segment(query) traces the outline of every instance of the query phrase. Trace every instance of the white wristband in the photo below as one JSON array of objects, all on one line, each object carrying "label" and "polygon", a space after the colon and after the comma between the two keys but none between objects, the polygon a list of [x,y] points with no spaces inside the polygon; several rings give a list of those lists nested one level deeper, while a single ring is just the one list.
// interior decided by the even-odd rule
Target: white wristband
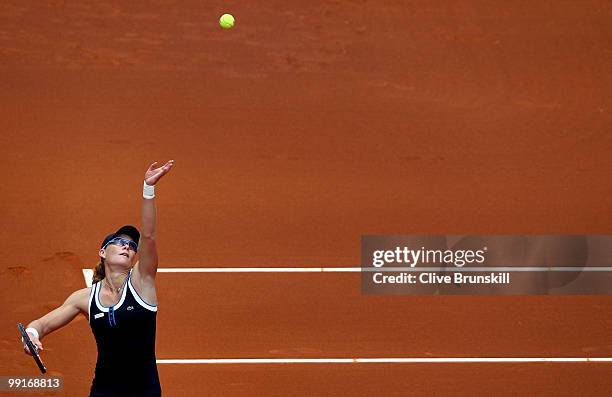
[{"label": "white wristband", "polygon": [[31,334],[35,336],[37,340],[38,338],[39,340],[39,334],[38,332],[35,328],[31,327],[30,327],[25,330],[26,332]]},{"label": "white wristband", "polygon": [[143,185],[143,198],[146,199],[153,199],[155,196],[155,186],[153,185],[147,185],[146,180]]}]

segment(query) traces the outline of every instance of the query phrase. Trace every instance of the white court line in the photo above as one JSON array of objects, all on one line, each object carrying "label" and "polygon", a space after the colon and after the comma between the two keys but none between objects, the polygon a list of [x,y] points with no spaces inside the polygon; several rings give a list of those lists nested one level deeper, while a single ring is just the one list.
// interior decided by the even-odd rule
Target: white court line
[{"label": "white court line", "polygon": [[[158,268],[158,273],[278,273],[282,272],[291,273],[308,273],[331,272],[361,272],[361,267],[234,267],[232,268],[228,267],[226,268]],[[83,275],[87,286],[91,288],[93,273],[93,269],[82,269]]]},{"label": "white court line", "polygon": [[[419,272],[434,271],[457,272],[541,272],[548,271],[563,272],[567,271],[590,272],[608,272],[612,271],[612,267],[482,267],[460,268],[438,268],[434,267],[426,268],[395,267],[381,268],[342,267],[224,267],[220,268],[175,267],[171,268],[158,268],[158,273],[320,273],[324,272],[349,273],[357,273],[362,271],[375,272]],[[87,286],[90,287],[93,274],[93,269],[82,269],[83,275]]]},{"label": "white court line", "polygon": [[[540,362],[555,363],[612,363],[612,357],[598,357],[594,358],[582,357],[553,357],[549,358],[527,357],[520,357],[516,358],[510,357],[503,358],[485,357],[467,357],[445,358],[441,357],[433,358],[420,358],[325,358],[297,359],[287,358],[265,359],[258,358],[240,359],[158,359],[157,364],[294,364],[361,363],[536,363]],[[360,272],[362,268],[356,267],[338,268],[310,267],[308,268],[159,268],[158,272],[173,273],[171,272],[182,273],[199,272],[204,273],[271,272]],[[93,269],[82,269],[86,284],[90,287],[93,274]]]},{"label": "white court line", "polygon": [[166,273],[275,273],[279,272],[296,273],[301,273],[305,272],[309,273],[326,272],[361,272],[361,267],[231,267],[226,268],[159,268],[157,272]]},{"label": "white court line", "polygon": [[159,268],[157,272],[164,273],[269,273],[294,273],[341,272],[359,272],[363,271],[372,272],[424,272],[433,271],[456,272],[612,272],[612,267],[522,267],[500,266],[493,266],[491,267],[429,267],[425,268],[421,267],[382,267],[378,268],[344,267],[233,267],[211,268]]},{"label": "white court line", "polygon": [[92,280],[94,272],[92,269],[82,269],[82,271],[85,281],[87,287],[91,287],[92,285]]},{"label": "white court line", "polygon": [[432,363],[436,364],[445,363],[540,363],[544,362],[549,363],[612,363],[612,357],[597,357],[593,358],[585,357],[496,357],[443,357],[429,358],[416,357],[414,358],[321,358],[299,359],[286,358],[264,359],[259,358],[237,359],[158,359],[157,364],[329,364],[384,363]]},{"label": "white court line", "polygon": [[[361,267],[234,267],[232,268],[228,267],[226,268],[158,268],[158,273],[278,273],[282,272],[291,273],[308,273],[331,272],[361,272]],[[82,269],[83,275],[87,286],[90,287],[93,275],[93,269]]]}]

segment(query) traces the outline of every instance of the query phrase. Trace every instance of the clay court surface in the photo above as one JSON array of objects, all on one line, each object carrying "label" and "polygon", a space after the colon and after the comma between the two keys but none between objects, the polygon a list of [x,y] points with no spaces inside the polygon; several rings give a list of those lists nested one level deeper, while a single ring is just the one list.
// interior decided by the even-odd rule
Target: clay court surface
[{"label": "clay court surface", "polygon": [[[0,213],[3,225],[0,229],[0,375],[36,375],[35,363],[21,351],[15,323],[27,323],[61,304],[72,291],[86,286],[81,269],[94,267],[101,238],[122,224],[139,222],[141,177],[151,161],[176,160],[176,167],[158,186],[158,236],[161,267],[359,267],[360,236],[368,234],[611,234],[612,158],[612,6],[607,1],[444,1],[378,2],[371,1],[229,2],[174,1],[138,2],[4,1],[0,5]],[[358,273],[160,273],[157,359],[547,357],[612,358],[612,299],[608,296],[399,297],[361,296]],[[456,363],[158,364],[164,396],[202,396],[608,395],[612,390],[612,363]],[[85,318],[81,318],[44,339],[44,359],[52,375],[65,376],[64,396],[87,396],[96,358],[95,342]],[[236,28],[223,32],[215,22],[223,12],[234,13]]]}]

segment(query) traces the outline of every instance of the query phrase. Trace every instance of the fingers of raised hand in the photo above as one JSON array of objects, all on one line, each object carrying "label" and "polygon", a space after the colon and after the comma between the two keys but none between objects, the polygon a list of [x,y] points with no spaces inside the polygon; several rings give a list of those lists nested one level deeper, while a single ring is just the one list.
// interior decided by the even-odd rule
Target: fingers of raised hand
[{"label": "fingers of raised hand", "polygon": [[174,160],[170,160],[162,167],[165,172],[166,172],[171,169],[174,164]]},{"label": "fingers of raised hand", "polygon": [[157,172],[173,166],[174,162],[174,160],[170,160],[163,165],[163,166],[155,168],[155,167],[158,163],[159,162],[155,162],[150,165],[147,171]]},{"label": "fingers of raised hand", "polygon": [[145,174],[145,181],[149,184],[154,184],[164,175],[171,169],[174,164],[174,160],[170,160],[162,166],[157,168],[153,168],[158,162],[153,162]]}]

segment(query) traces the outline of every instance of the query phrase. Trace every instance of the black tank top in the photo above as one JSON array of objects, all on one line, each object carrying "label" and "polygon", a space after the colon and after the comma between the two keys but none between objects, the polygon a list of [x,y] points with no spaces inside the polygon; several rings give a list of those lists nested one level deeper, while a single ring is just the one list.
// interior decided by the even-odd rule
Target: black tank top
[{"label": "black tank top", "polygon": [[131,282],[131,269],[123,287],[121,296],[117,304],[112,307],[104,307],[100,301],[100,290],[103,282],[93,284],[89,299],[89,322],[96,340],[98,354],[94,377],[91,389],[91,396],[161,396],[161,390],[156,363],[155,346],[157,306],[146,303],[137,293]]}]

